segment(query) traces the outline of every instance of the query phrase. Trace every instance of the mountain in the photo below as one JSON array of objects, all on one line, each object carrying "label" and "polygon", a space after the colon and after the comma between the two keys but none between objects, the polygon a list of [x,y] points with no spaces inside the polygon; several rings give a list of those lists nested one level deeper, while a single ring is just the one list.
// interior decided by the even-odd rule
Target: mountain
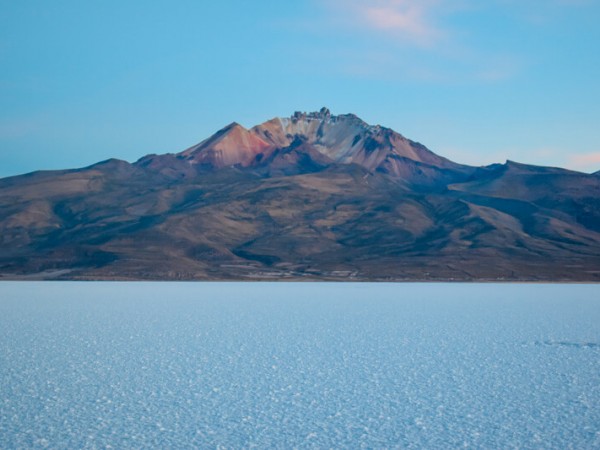
[{"label": "mountain", "polygon": [[[263,174],[296,174],[319,170],[328,166],[343,164],[357,164],[372,172],[391,174],[399,180],[408,181],[418,186],[433,185],[439,182],[465,179],[472,169],[452,162],[435,154],[422,145],[411,141],[390,129],[378,126],[370,126],[352,114],[332,116],[327,107],[318,112],[308,113],[296,112],[291,118],[275,118],[248,130],[235,122],[222,129],[209,138],[174,156],[195,169],[214,170],[234,166],[241,168],[251,168]],[[152,155],[152,160],[158,167],[171,169],[173,165],[173,155]],[[186,171],[178,167],[179,173]]]},{"label": "mountain", "polygon": [[133,164],[113,158],[82,169],[36,172],[0,180],[0,276],[6,279],[104,279],[217,280],[221,279],[422,280],[600,281],[600,178],[596,176],[562,169],[507,162],[483,167],[461,166],[388,128],[368,125],[353,114],[333,115],[325,107],[316,113],[296,113],[287,118],[275,118],[248,130],[234,122],[203,141],[177,154],[147,155]]}]

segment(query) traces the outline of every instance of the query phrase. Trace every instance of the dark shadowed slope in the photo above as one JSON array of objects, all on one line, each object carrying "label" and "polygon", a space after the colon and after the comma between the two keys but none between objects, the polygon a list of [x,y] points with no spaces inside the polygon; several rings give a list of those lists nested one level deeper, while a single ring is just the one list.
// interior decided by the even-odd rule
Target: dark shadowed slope
[{"label": "dark shadowed slope", "polygon": [[177,154],[149,155],[132,164],[114,159],[76,170],[39,172],[0,180],[0,273],[6,278],[131,279],[202,279],[503,280],[547,280],[600,281],[600,177],[561,169],[531,166],[510,162],[477,168],[456,164],[389,129],[367,124],[352,114],[335,116],[324,109],[316,113],[297,113],[289,118],[275,118],[248,130],[234,123],[197,145]]}]

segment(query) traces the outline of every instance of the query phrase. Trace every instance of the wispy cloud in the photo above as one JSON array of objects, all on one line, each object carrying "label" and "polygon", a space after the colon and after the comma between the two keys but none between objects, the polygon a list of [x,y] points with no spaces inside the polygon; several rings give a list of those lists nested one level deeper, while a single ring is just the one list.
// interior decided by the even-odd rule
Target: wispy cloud
[{"label": "wispy cloud", "polygon": [[[593,172],[600,169],[600,151],[592,152],[571,153],[563,148],[551,147],[527,150],[527,156],[536,160],[538,164],[542,165],[562,167],[573,170],[585,172]],[[519,151],[515,150],[514,152],[517,156],[526,154],[524,150]]]},{"label": "wispy cloud", "polygon": [[[522,70],[521,57],[499,49],[492,52],[482,50],[469,29],[456,27],[461,23],[461,14],[472,14],[483,7],[473,5],[473,0],[324,0],[319,3],[325,13],[323,25],[327,30],[336,29],[349,38],[346,42],[351,52],[351,57],[344,57],[344,47],[329,52],[328,59],[334,58],[338,69],[348,75],[384,79],[406,79],[432,83],[459,83],[464,82],[487,83],[499,83],[517,76]],[[375,54],[377,61],[372,61]]]},{"label": "wispy cloud", "polygon": [[447,32],[441,25],[437,16],[442,12],[445,5],[451,2],[451,0],[373,0],[369,1],[353,0],[330,0],[326,2],[336,14],[354,28],[378,32],[383,34],[397,42],[422,46],[430,46],[438,42]]},{"label": "wispy cloud", "polygon": [[445,30],[435,21],[434,14],[441,0],[382,0],[371,3],[357,2],[353,5],[358,18],[363,18],[365,26],[387,33],[396,39],[405,40],[420,45],[432,45],[445,34]]},{"label": "wispy cloud", "polygon": [[567,159],[568,166],[579,170],[590,171],[594,171],[600,169],[600,152],[592,152],[590,153],[584,153],[569,155]]}]

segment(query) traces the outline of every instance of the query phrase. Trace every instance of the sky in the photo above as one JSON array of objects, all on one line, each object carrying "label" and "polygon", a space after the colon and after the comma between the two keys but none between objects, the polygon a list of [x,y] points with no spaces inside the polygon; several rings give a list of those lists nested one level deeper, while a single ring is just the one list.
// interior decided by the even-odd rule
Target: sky
[{"label": "sky", "polygon": [[354,113],[367,122],[389,127],[456,162],[481,165],[512,160],[530,164],[558,166],[590,173],[600,168],[600,0],[302,0],[138,1],[88,0],[0,0],[0,177],[44,169],[78,168],[113,157],[133,162],[147,153],[176,153],[200,141],[235,120],[248,128],[276,116],[290,116],[295,111],[315,111],[326,105],[334,114]]}]

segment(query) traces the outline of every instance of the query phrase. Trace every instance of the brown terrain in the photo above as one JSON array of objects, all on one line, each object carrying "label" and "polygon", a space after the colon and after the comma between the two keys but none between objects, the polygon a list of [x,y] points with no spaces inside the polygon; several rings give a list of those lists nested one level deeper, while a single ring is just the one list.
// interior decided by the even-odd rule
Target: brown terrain
[{"label": "brown terrain", "polygon": [[318,113],[295,113],[291,118],[276,118],[248,130],[234,122],[211,137],[179,154],[148,155],[133,163],[112,159],[82,169],[38,172],[0,179],[0,279],[162,280],[231,280],[516,281],[600,281],[600,173],[588,174],[557,168],[533,166],[510,162],[477,168],[454,163],[382,126],[370,126],[352,114],[333,116],[324,108]]}]

